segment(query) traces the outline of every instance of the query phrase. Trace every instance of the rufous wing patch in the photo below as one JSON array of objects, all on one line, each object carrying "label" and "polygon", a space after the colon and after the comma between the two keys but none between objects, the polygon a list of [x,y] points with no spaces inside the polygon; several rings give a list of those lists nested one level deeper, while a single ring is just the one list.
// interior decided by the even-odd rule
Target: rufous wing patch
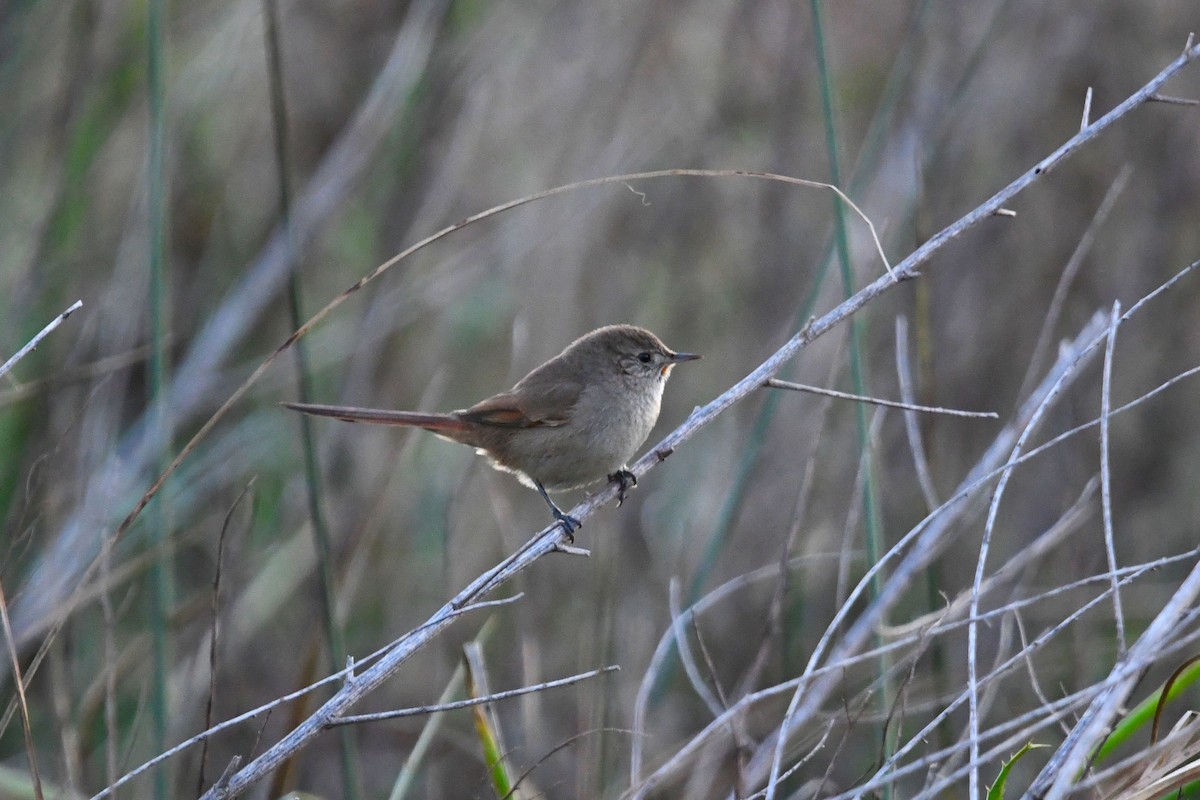
[{"label": "rufous wing patch", "polygon": [[481,424],[499,427],[522,428],[561,425],[566,422],[565,417],[531,414],[521,407],[519,398],[510,393],[503,393],[486,399],[459,413],[460,418]]}]

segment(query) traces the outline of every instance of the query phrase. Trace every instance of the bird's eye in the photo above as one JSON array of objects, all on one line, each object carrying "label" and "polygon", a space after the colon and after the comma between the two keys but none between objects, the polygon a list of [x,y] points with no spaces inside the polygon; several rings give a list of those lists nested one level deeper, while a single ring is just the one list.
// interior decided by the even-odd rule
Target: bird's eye
[{"label": "bird's eye", "polygon": [[651,353],[647,352],[639,353],[637,357],[640,362],[644,364],[650,364],[653,359]]}]

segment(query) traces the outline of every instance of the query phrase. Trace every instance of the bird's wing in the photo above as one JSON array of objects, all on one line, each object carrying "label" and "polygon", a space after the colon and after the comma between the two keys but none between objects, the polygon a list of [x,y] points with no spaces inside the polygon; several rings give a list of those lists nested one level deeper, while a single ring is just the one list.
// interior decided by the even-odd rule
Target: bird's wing
[{"label": "bird's wing", "polygon": [[506,392],[488,398],[457,414],[461,419],[498,427],[519,428],[548,426],[553,427],[566,423],[581,391],[581,386],[574,382],[559,382],[554,386],[535,393],[527,390],[520,393]]}]

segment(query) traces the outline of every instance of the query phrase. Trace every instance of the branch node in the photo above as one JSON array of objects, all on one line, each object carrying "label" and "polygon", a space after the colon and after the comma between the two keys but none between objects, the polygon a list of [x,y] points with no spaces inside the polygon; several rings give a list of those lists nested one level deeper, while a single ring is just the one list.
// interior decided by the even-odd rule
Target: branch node
[{"label": "branch node", "polygon": [[655,450],[654,454],[658,462],[665,461],[668,457],[674,453],[674,447],[670,446],[665,447],[661,447]]},{"label": "branch node", "polygon": [[212,788],[218,798],[222,798],[226,797],[228,784],[240,765],[242,758],[240,755],[236,755],[231,758],[229,763],[224,771]]},{"label": "branch node", "polygon": [[998,208],[993,212],[993,216],[1013,218],[1017,217],[1017,212],[1011,209],[1005,208]]},{"label": "branch node", "polygon": [[555,542],[552,548],[552,552],[559,552],[565,554],[586,557],[590,557],[591,554],[589,550],[560,542]]}]

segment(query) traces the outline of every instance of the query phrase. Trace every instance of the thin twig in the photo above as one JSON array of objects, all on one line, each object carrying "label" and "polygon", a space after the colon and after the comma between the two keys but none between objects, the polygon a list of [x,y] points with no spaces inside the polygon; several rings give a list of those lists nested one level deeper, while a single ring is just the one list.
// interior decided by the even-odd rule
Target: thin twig
[{"label": "thin twig", "polygon": [[[926,504],[926,512],[931,511],[940,504],[933,481],[919,426],[918,417],[913,411],[909,410],[903,415],[909,448],[912,455],[919,486]],[[909,356],[908,339],[908,321],[906,316],[900,314],[896,319],[896,361],[899,390],[904,403],[912,405],[915,397]]]},{"label": "thin twig", "polygon": [[[1017,664],[1022,661],[1014,655],[1007,659],[1001,658],[1011,644],[1013,625],[1013,614],[1000,617],[1000,636],[994,647],[996,652],[991,666],[986,675],[982,696],[976,702],[976,712],[968,715],[968,720],[959,738],[972,763],[980,764],[979,745],[983,739],[983,735],[978,726],[978,722],[988,716],[993,707],[997,694],[1002,684],[1000,678],[1011,670],[1015,670]],[[978,769],[970,769],[968,773],[968,784],[972,776],[978,773]],[[1032,651],[1025,651],[1023,661],[1029,661]],[[1020,648],[1024,651],[1028,643],[1022,640]],[[974,800],[978,800],[979,794],[969,794]],[[944,717],[940,724],[945,724],[950,718]],[[960,758],[963,750],[959,750],[956,758]],[[1043,643],[1048,642],[1048,637]]]},{"label": "thin twig", "polygon": [[[850,493],[851,501],[847,503],[847,511],[845,520],[842,525],[841,554],[837,569],[834,593],[835,604],[841,606],[849,592],[852,563],[857,556],[853,543],[857,531],[864,511],[864,503],[859,502],[866,488],[869,467],[868,453],[874,451],[878,446],[879,435],[885,414],[881,411],[872,417],[866,440],[869,445],[860,452],[854,479]],[[864,548],[866,560],[871,561],[870,548]]]},{"label": "thin twig", "polygon": [[582,557],[586,558],[590,557],[591,553],[588,549],[564,543],[557,543],[552,551],[568,555]]},{"label": "thin twig", "polygon": [[[745,729],[744,720],[735,717],[730,724],[730,733],[733,738],[735,746],[734,769],[734,785],[736,793],[743,794],[744,784],[744,755],[750,752],[751,740]],[[722,713],[728,710],[730,703],[719,678],[716,666],[701,630],[697,618],[693,615],[691,619],[691,626],[717,697]],[[781,576],[780,585],[786,580]]]},{"label": "thin twig", "polygon": [[1200,106],[1200,100],[1188,98],[1184,98],[1159,94],[1151,94],[1148,100],[1168,104],[1187,106]]},{"label": "thin twig", "polygon": [[620,670],[619,664],[605,667],[563,678],[524,687],[494,693],[484,696],[451,702],[359,715],[334,717],[327,723],[327,727],[357,724],[432,714],[460,709],[574,684],[607,673]]},{"label": "thin twig", "polygon": [[770,387],[804,392],[828,396],[838,399],[844,399],[887,407],[919,412],[941,414],[961,417],[998,419],[999,415],[995,412],[976,412],[911,404],[906,402],[886,400],[821,388],[774,378],[770,378],[766,381],[765,385]]},{"label": "thin twig", "polygon": [[522,773],[513,783],[512,787],[506,795],[498,800],[508,800],[515,795],[517,788],[542,764],[552,756],[584,737],[598,733],[633,733],[628,729],[609,727],[595,728],[580,732],[569,737],[553,747]]},{"label": "thin twig", "polygon": [[[680,607],[680,585],[677,577],[672,577],[669,583],[669,608],[672,619],[672,628],[678,652],[685,671],[694,690],[707,707],[714,718],[720,716],[724,709],[703,679],[691,651]],[[694,624],[695,618],[693,614],[688,620]]]},{"label": "thin twig", "polygon": [[[1100,424],[1101,452],[1101,488],[1105,550],[1110,572],[1115,572],[1117,566],[1115,550],[1111,498],[1110,442],[1109,429],[1111,402],[1112,364],[1117,329],[1120,324],[1120,302],[1115,300],[1112,311],[1105,352],[1102,383]],[[1124,654],[1127,647],[1122,599],[1115,576],[1113,582],[1113,603],[1119,656]]]},{"label": "thin twig", "polygon": [[78,300],[48,324],[24,346],[0,366],[0,378],[8,372],[23,358],[35,349],[46,336],[53,331],[75,311],[82,307],[82,301]]},{"label": "thin twig", "polygon": [[[823,749],[833,729],[835,722],[833,718],[826,723],[825,729],[821,737],[805,756],[799,759],[779,776],[779,781],[785,781],[793,774],[807,763]],[[758,800],[766,797],[767,788],[746,797],[746,800]],[[831,767],[834,760],[830,759]]]},{"label": "thin twig", "polygon": [[[1029,682],[1032,689],[1039,702],[1045,707],[1049,707],[1053,703],[1043,689],[1034,667],[1033,659],[1030,657],[1026,659],[1026,671],[1029,677]],[[1023,617],[1020,611],[1014,611],[1014,617],[1023,648],[1027,650],[1029,642],[1023,621]],[[1065,722],[1059,722],[1063,736],[1069,734],[1070,728]]]}]

